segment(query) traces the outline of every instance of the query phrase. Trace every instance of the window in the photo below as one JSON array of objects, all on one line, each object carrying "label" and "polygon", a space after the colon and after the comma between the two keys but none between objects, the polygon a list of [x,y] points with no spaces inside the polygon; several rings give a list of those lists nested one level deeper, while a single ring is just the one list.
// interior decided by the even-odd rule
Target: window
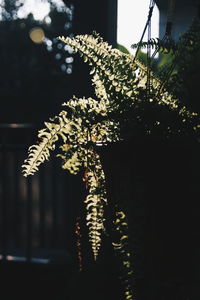
[{"label": "window", "polygon": [[[145,25],[147,20],[150,0],[140,0],[136,1],[132,0],[118,0],[118,11],[117,34],[117,43],[127,48],[130,53],[134,53],[134,49],[131,49],[131,44],[139,42]],[[157,6],[155,5],[153,12],[151,23],[151,37],[159,37],[159,11]],[[145,38],[144,36],[144,41],[147,40],[147,32]]]}]

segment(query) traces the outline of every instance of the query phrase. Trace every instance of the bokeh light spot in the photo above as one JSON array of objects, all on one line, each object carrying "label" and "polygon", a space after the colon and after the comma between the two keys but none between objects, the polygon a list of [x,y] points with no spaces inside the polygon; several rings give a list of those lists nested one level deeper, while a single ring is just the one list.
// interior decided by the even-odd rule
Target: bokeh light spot
[{"label": "bokeh light spot", "polygon": [[31,40],[35,43],[39,44],[43,42],[45,37],[45,35],[43,29],[39,27],[35,27],[31,29],[29,33],[29,36]]}]

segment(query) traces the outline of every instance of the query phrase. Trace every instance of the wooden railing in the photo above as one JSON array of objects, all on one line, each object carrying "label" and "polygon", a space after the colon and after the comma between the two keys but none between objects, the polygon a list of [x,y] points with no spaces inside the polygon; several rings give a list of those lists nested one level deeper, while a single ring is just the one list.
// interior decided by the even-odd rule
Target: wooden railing
[{"label": "wooden railing", "polygon": [[67,255],[73,252],[75,247],[74,226],[76,214],[81,198],[81,186],[79,183],[80,177],[70,175],[65,171],[61,169],[61,160],[53,158],[42,166],[39,172],[33,176],[27,178],[23,177],[21,170],[21,166],[24,160],[27,156],[27,151],[28,147],[37,141],[37,126],[30,124],[2,124],[0,127],[0,231],[0,260],[14,260],[31,261],[46,262],[56,257],[56,251],[62,251]]}]

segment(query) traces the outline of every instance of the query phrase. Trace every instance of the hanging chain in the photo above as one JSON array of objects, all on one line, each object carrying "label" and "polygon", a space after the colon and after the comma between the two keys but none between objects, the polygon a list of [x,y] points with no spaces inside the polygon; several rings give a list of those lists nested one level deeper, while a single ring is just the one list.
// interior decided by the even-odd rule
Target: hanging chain
[{"label": "hanging chain", "polygon": [[[172,30],[173,20],[176,0],[168,0],[168,4],[167,19],[166,27],[164,37],[162,38],[162,42],[170,43],[172,40],[171,34]],[[147,29],[148,27],[148,42],[150,41],[151,37],[151,19],[155,3],[153,0],[150,0],[149,11],[147,21],[144,28],[142,35],[137,47],[134,59],[135,62],[135,60],[141,47],[142,42]],[[153,58],[155,57],[159,50],[159,47],[156,47],[156,48],[152,55],[151,54],[151,47],[150,43],[147,47],[147,100],[148,98],[150,93],[151,77],[151,63]],[[157,96],[159,96],[173,71],[176,65],[177,61],[176,57],[173,63],[166,74],[158,90]],[[200,0],[199,2],[199,17],[200,15]]]},{"label": "hanging chain", "polygon": [[[147,73],[146,94],[147,100],[149,97],[150,93],[151,77],[151,45],[148,43],[147,50]],[[151,19],[150,17],[148,24],[148,39],[147,37],[148,42],[152,39],[151,38]],[[155,4],[154,1],[151,1],[150,3],[149,10],[151,10],[152,6],[153,8]]]},{"label": "hanging chain", "polygon": [[[151,20],[153,11],[155,4],[154,0],[150,0],[148,16],[147,21],[144,28],[141,38],[138,44],[134,58],[134,62],[137,57],[139,51],[141,47],[142,42],[147,29],[148,27],[148,41],[150,41],[151,37]],[[150,81],[151,73],[150,69],[151,61],[151,47],[152,46],[148,45],[147,50],[147,74],[146,91],[146,96],[147,100],[149,98],[150,90],[150,86],[151,82]]]},{"label": "hanging chain", "polygon": [[138,46],[136,50],[136,52],[134,58],[134,62],[135,60],[136,59],[141,46],[141,44],[143,40],[145,34],[148,26],[150,22],[152,15],[155,4],[156,3],[152,0],[150,0],[149,11],[147,21],[144,28],[141,38],[138,44]]}]

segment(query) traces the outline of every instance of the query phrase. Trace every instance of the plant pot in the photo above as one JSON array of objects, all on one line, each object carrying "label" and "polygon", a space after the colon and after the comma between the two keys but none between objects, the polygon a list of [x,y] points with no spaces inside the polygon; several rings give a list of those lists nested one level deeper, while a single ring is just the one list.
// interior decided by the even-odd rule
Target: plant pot
[{"label": "plant pot", "polygon": [[163,297],[171,292],[170,290],[174,283],[188,281],[195,277],[193,265],[191,259],[195,242],[194,229],[194,222],[193,213],[197,213],[198,201],[200,195],[198,186],[199,184],[199,171],[200,164],[199,155],[199,145],[195,140],[188,138],[176,138],[167,141],[145,137],[145,138],[110,144],[106,146],[100,147],[98,149],[106,178],[107,193],[110,211],[113,211],[116,204],[119,204],[125,212],[128,220],[130,240],[130,245],[133,256],[133,263],[136,282],[137,299],[162,299],[171,300]]}]

